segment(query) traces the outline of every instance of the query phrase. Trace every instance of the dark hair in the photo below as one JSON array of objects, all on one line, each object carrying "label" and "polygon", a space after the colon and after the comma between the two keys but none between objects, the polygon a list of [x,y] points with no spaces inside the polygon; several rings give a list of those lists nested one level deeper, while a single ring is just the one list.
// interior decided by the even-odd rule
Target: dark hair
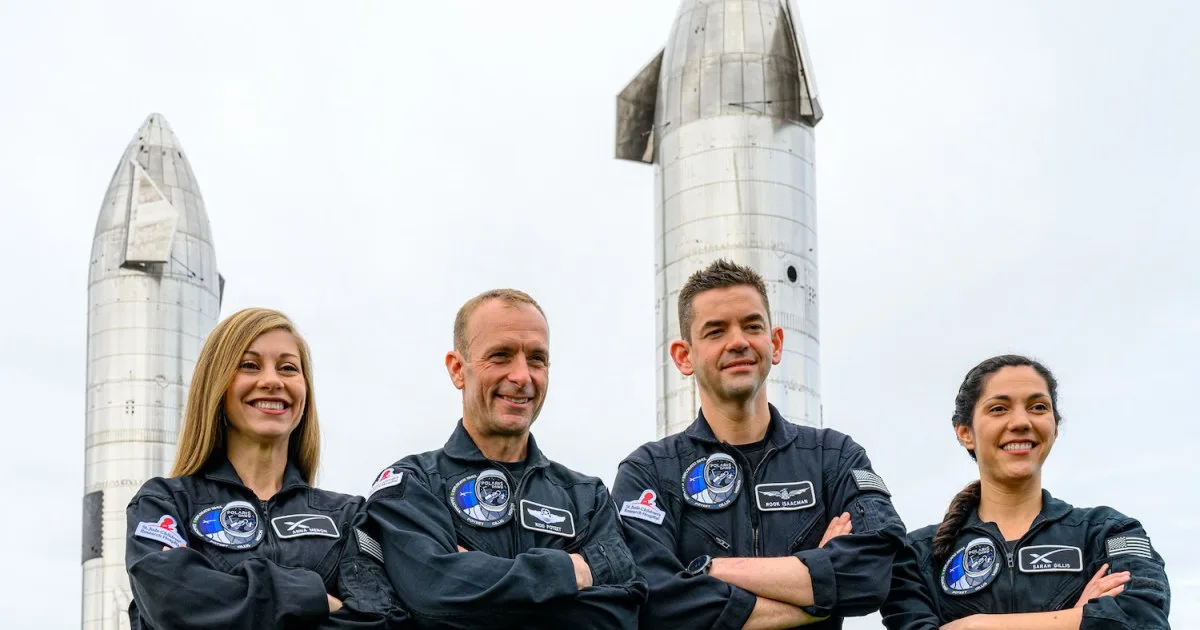
[{"label": "dark hair", "polygon": [[[1019,355],[1001,355],[984,360],[967,373],[960,387],[956,398],[952,421],[954,427],[964,426],[973,427],[974,407],[978,402],[989,377],[1003,368],[1027,366],[1033,368],[1046,382],[1056,425],[1061,423],[1062,419],[1058,409],[1057,382],[1050,370],[1035,360]],[[953,498],[933,540],[933,561],[936,568],[952,553],[954,543],[967,517],[979,504],[982,484],[977,480],[968,485]],[[967,450],[973,460],[977,457],[972,449]]]},{"label": "dark hair", "polygon": [[694,317],[693,302],[699,293],[710,290],[744,285],[753,287],[760,295],[767,313],[768,325],[770,321],[770,308],[764,281],[760,274],[748,266],[743,266],[724,259],[718,259],[705,268],[693,273],[684,284],[678,296],[678,314],[681,337],[686,341],[691,341],[690,330]]}]

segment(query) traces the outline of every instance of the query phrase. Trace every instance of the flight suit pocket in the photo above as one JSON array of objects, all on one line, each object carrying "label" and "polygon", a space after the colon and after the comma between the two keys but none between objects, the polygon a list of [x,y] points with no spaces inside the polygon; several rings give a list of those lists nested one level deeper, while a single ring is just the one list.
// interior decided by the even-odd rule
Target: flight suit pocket
[{"label": "flight suit pocket", "polygon": [[[787,548],[783,553],[789,555],[804,550],[817,548],[826,528],[822,527],[824,512],[819,508],[799,513],[800,518],[792,525]],[[774,555],[774,550],[768,549],[768,555]]]},{"label": "flight suit pocket", "polygon": [[701,555],[724,556],[733,556],[733,542],[727,528],[723,527],[711,514],[690,514],[685,512],[678,542],[680,557],[685,564],[692,559]]}]

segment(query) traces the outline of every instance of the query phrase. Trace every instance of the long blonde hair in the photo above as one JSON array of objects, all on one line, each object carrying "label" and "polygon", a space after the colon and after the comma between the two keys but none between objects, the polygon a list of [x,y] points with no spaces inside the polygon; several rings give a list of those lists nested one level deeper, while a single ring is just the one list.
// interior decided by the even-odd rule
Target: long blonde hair
[{"label": "long blonde hair", "polygon": [[191,382],[174,464],[170,477],[193,475],[200,471],[216,449],[225,443],[225,426],[222,410],[224,396],[246,351],[256,338],[271,330],[284,329],[295,337],[300,353],[300,368],[306,385],[306,398],[300,421],[289,438],[288,453],[289,461],[296,465],[309,485],[313,485],[319,462],[320,438],[309,348],[286,315],[278,311],[264,308],[247,308],[233,314],[218,324],[209,335],[198,357]]}]

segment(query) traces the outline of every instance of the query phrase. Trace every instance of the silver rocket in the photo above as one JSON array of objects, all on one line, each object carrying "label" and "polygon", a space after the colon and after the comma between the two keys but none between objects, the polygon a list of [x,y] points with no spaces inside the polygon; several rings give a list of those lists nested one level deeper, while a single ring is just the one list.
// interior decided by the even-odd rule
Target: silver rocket
[{"label": "silver rocket", "polygon": [[657,432],[660,437],[680,431],[695,419],[700,404],[694,380],[680,375],[667,352],[670,342],[680,336],[676,303],[680,287],[693,272],[722,257],[753,267],[766,279],[773,323],[784,328],[784,360],[769,373],[768,398],[790,421],[820,427],[817,256],[813,128],[823,117],[799,19],[792,0],[683,0],[665,46],[617,97],[616,158],[655,164],[655,224]]},{"label": "silver rocket", "polygon": [[111,179],[96,224],[89,269],[85,465],[82,536],[83,589],[82,627],[87,630],[112,630],[129,627],[127,611],[131,596],[124,560],[126,524],[125,509],[132,496],[149,477],[166,475],[173,463],[177,434],[194,365],[204,340],[218,320],[224,281],[218,274],[212,236],[202,196],[183,148],[161,114],[150,114],[127,147]]}]

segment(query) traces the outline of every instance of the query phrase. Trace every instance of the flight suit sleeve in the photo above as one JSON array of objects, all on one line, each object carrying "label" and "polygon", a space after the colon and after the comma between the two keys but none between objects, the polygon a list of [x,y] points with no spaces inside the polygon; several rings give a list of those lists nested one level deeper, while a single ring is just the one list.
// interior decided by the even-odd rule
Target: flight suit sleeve
[{"label": "flight suit sleeve", "polygon": [[478,551],[459,552],[453,518],[444,498],[434,494],[423,476],[415,468],[395,466],[394,470],[404,475],[402,482],[376,491],[368,498],[368,534],[378,541],[386,572],[402,605],[413,618],[431,621],[448,628],[485,628],[509,626],[517,620],[534,614],[538,606],[574,597],[578,592],[572,561],[565,551],[554,549],[535,549],[517,555],[515,559],[500,558]]},{"label": "flight suit sleeve", "polygon": [[[906,540],[904,525],[891,503],[890,494],[881,478],[874,473],[864,449],[847,438],[840,457],[835,461],[827,464],[823,472],[826,504],[830,514],[837,515],[848,511],[852,522],[852,533],[832,538],[824,547],[800,551],[795,554],[807,567],[811,577],[814,605],[804,609],[811,615],[819,617],[834,616],[846,617],[867,615],[878,610],[887,596],[894,557]],[[831,463],[837,468],[829,469]]]},{"label": "flight suit sleeve", "polygon": [[597,484],[592,516],[578,551],[592,569],[593,585],[578,592],[575,599],[555,606],[542,608],[537,615],[538,628],[597,628],[637,630],[639,610],[646,600],[648,592],[645,580],[637,570],[632,555],[623,538],[617,513],[607,489],[601,484]]},{"label": "flight suit sleeve", "polygon": [[[228,571],[215,565],[201,552],[186,546],[186,534],[178,519],[180,513],[167,488],[157,492],[143,488],[127,508],[126,566],[138,610],[151,627],[228,630],[251,630],[317,623],[329,615],[325,585],[320,575],[308,569],[279,566],[264,558],[251,558],[240,563]],[[172,528],[155,527],[163,522],[164,517],[171,519]]]},{"label": "flight suit sleeve", "polygon": [[649,598],[641,609],[640,618],[643,625],[650,628],[710,628],[714,630],[741,629],[751,614],[757,599],[754,594],[706,574],[691,576],[685,573],[685,566],[675,555],[679,525],[666,507],[659,480],[636,461],[627,460],[619,466],[614,483],[613,496],[621,507],[619,512],[625,539],[640,572],[645,576],[649,589]]},{"label": "flight suit sleeve", "polygon": [[880,611],[883,625],[889,630],[937,630],[941,625],[936,608],[934,585],[930,583],[929,558],[920,552],[910,543],[904,546],[896,556],[892,569],[891,586],[887,598]]},{"label": "flight suit sleeve", "polygon": [[336,575],[334,595],[342,601],[343,607],[330,614],[328,619],[318,626],[322,630],[383,629],[404,627],[408,617],[400,606],[394,590],[384,570],[378,544],[362,529],[366,526],[367,514],[364,505],[349,522],[349,532],[343,532],[342,541],[343,547]]},{"label": "flight suit sleeve", "polygon": [[1124,591],[1113,597],[1093,598],[1084,605],[1080,630],[1098,630],[1112,628],[1169,628],[1170,591],[1164,560],[1153,547],[1148,536],[1139,521],[1124,516],[1103,521],[1089,537],[1089,557],[1096,558],[1088,569],[1089,575],[1094,573],[1106,562],[1110,564],[1109,573],[1125,571],[1130,572],[1130,581],[1126,583]]}]

